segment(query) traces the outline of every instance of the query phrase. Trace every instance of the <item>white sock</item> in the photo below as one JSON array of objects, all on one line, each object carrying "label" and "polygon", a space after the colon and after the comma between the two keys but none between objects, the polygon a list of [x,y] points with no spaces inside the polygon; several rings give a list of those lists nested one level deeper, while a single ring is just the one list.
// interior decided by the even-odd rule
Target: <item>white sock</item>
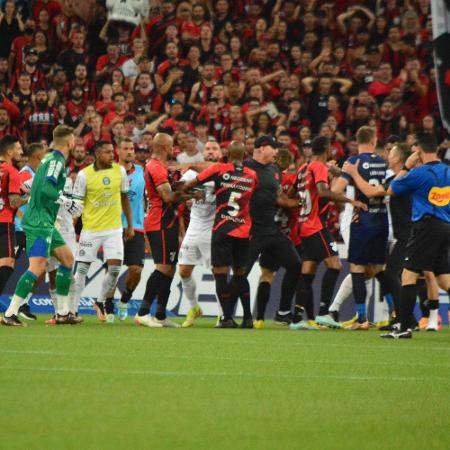
[{"label": "white sock", "polygon": [[352,293],[352,281],[351,274],[348,274],[343,280],[333,301],[329,309],[330,313],[332,311],[339,312],[341,307],[345,301],[349,298]]},{"label": "white sock", "polygon": [[119,277],[121,266],[108,266],[108,270],[103,280],[100,294],[97,299],[97,302],[101,303],[105,303],[106,297],[116,286],[118,277]]},{"label": "white sock", "polygon": [[76,291],[75,280],[73,276],[72,275],[72,280],[69,291],[69,312],[76,314],[78,311],[78,303],[76,300]]},{"label": "white sock", "polygon": [[64,316],[68,314],[69,312],[69,296],[59,295],[57,295],[57,303],[58,307],[57,314]]},{"label": "white sock", "polygon": [[186,297],[189,302],[191,308],[198,306],[198,304],[196,292],[196,285],[195,281],[193,277],[188,277],[190,278],[181,278],[181,280],[183,291]]},{"label": "white sock", "polygon": [[24,300],[23,303],[23,305],[28,304],[29,301],[33,295],[33,292],[30,292]]},{"label": "white sock", "polygon": [[13,315],[17,315],[20,307],[23,303],[25,300],[24,298],[17,296],[19,295],[14,294],[11,300],[10,304],[5,313],[5,317],[10,317]]},{"label": "white sock", "polygon": [[223,317],[223,311],[219,301],[216,295],[217,306],[218,308],[218,316]]},{"label": "white sock", "polygon": [[82,293],[85,287],[87,274],[89,270],[90,264],[91,263],[79,262],[78,261],[76,271],[74,277],[74,283],[73,297],[72,301],[78,311],[78,307]]},{"label": "white sock", "polygon": [[58,313],[58,298],[56,293],[56,289],[50,289],[49,287],[49,294],[50,296],[54,307],[55,313]]},{"label": "white sock", "polygon": [[433,309],[435,310],[430,310],[429,313],[428,328],[433,328],[437,329],[438,327],[438,309]]},{"label": "white sock", "polygon": [[371,297],[373,292],[373,288],[374,284],[372,279],[369,279],[365,281],[366,289],[366,307],[368,310],[368,306],[370,302]]}]

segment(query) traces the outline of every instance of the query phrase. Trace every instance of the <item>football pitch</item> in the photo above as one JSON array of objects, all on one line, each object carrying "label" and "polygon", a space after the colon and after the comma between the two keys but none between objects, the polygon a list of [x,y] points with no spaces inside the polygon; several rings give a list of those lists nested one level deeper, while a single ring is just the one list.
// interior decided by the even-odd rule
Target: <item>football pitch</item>
[{"label": "football pitch", "polygon": [[244,449],[440,449],[450,448],[450,331],[448,327],[437,333],[417,332],[412,340],[396,341],[380,340],[378,331],[360,332],[330,331],[296,332],[274,327],[267,320],[265,330],[214,330],[212,319],[203,319],[193,329],[150,329],[134,326],[130,317],[125,323],[101,324],[91,317],[81,326],[45,327],[42,316],[26,328],[0,328],[0,387],[1,403],[0,448],[9,449]]}]

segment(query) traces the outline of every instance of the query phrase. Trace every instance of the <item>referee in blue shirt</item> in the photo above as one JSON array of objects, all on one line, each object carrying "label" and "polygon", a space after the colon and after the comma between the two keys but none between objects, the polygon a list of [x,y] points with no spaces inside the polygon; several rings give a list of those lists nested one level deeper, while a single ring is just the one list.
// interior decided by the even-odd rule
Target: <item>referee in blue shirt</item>
[{"label": "referee in blue shirt", "polygon": [[[388,191],[388,195],[410,195],[412,204],[412,231],[407,245],[404,268],[402,275],[401,310],[400,318],[401,322],[401,329],[380,336],[386,338],[403,339],[412,337],[409,321],[415,307],[417,294],[417,279],[423,271],[428,282],[434,282],[435,275],[440,286],[449,292],[450,286],[450,265],[449,261],[450,239],[450,167],[438,159],[437,152],[437,142],[433,136],[424,136],[419,138],[417,143],[412,146],[413,153],[406,161],[402,170],[391,184]],[[429,306],[438,309],[438,299]]]}]

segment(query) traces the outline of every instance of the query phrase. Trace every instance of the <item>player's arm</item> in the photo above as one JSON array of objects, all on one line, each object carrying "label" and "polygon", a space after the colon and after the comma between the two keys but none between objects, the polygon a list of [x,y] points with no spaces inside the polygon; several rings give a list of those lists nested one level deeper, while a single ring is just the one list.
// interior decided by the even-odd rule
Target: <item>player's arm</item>
[{"label": "player's arm", "polygon": [[349,162],[345,162],[343,166],[343,171],[351,176],[358,189],[368,198],[377,197],[383,197],[389,194],[382,185],[372,185],[365,180],[360,174],[358,170],[359,164],[359,160],[357,160],[354,165]]},{"label": "player's arm", "polygon": [[165,203],[176,203],[186,200],[192,197],[186,194],[187,190],[183,184],[181,191],[172,191],[170,184],[167,182],[165,182],[156,187],[156,189]]},{"label": "player's arm", "polygon": [[203,170],[193,179],[187,182],[182,186],[181,191],[185,193],[189,192],[199,184],[208,182],[209,181],[214,181],[218,172],[218,164],[213,164]]},{"label": "player's arm", "polygon": [[28,202],[28,197],[25,198],[21,197],[21,191],[20,176],[19,172],[15,171],[14,172],[10,172],[8,184],[8,195],[9,203],[12,209],[17,209],[24,204]]},{"label": "player's arm", "polygon": [[350,199],[343,194],[344,193],[334,192],[330,190],[325,182],[317,182],[316,185],[319,197],[337,203],[351,203],[355,207],[363,209],[363,210],[367,210],[367,205],[359,201]]},{"label": "player's arm", "polygon": [[9,202],[12,209],[17,209],[21,206],[28,202],[29,198],[28,197],[26,198],[21,197],[19,194],[9,194],[8,199],[9,197]]}]

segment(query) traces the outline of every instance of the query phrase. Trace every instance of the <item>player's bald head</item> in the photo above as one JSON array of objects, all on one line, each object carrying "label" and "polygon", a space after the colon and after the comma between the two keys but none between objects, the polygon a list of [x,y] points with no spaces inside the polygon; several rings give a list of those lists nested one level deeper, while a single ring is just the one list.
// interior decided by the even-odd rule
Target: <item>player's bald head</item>
[{"label": "player's bald head", "polygon": [[169,134],[165,133],[158,133],[154,136],[152,144],[153,146],[153,151],[160,152],[165,152],[170,153],[172,149],[173,141],[173,139]]},{"label": "player's bald head", "polygon": [[234,141],[229,145],[228,150],[229,157],[231,160],[235,160],[242,161],[244,158],[246,150],[245,145],[242,144]]}]

